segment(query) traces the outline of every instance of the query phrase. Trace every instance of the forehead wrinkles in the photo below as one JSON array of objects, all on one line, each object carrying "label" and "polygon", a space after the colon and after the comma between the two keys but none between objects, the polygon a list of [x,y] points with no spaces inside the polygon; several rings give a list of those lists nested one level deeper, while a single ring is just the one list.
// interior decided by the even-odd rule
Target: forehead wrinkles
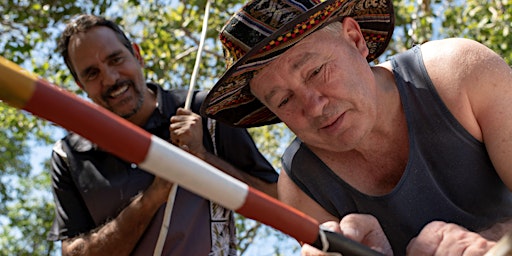
[{"label": "forehead wrinkles", "polygon": [[81,32],[74,35],[70,38],[69,49],[70,60],[76,68],[78,73],[80,73],[93,66],[105,61],[116,52],[120,52],[123,51],[123,46],[119,41],[115,34],[109,28],[103,27],[95,27],[85,32]]},{"label": "forehead wrinkles", "polygon": [[283,60],[280,65],[290,65],[291,71],[297,71],[309,62],[314,57],[318,54],[314,51],[318,51],[318,45],[322,43],[322,37],[319,30],[311,35],[305,38],[287,51],[283,55]]},{"label": "forehead wrinkles", "polygon": [[313,53],[309,52],[304,52],[306,53],[302,53],[297,57],[299,58],[293,58],[292,61],[292,71],[294,71],[298,70],[304,66],[314,55]]},{"label": "forehead wrinkles", "polygon": [[[80,55],[85,53],[82,51],[84,50],[84,46],[87,45],[85,36],[86,36],[84,32],[79,32],[71,37],[69,42],[68,51],[70,61],[76,70],[77,69],[81,68],[77,66],[77,60],[85,59]],[[97,52],[94,54],[96,58],[97,56]],[[91,56],[93,55],[87,54],[87,56]],[[78,74],[81,70],[77,70]],[[85,49],[87,49],[86,46]]]},{"label": "forehead wrinkles", "polygon": [[78,33],[74,35],[70,38],[70,46],[72,45],[74,52],[77,56],[81,54],[85,56],[91,56],[92,51],[94,53],[111,51],[118,48],[124,47],[115,34],[112,30],[106,27],[101,26],[92,28],[87,31]]}]

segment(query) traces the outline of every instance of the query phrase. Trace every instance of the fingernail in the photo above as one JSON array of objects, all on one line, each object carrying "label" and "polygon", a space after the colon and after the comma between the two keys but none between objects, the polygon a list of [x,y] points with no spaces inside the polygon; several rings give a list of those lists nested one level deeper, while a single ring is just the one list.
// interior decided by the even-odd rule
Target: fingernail
[{"label": "fingernail", "polygon": [[352,228],[343,228],[342,230],[342,234],[348,237],[353,238],[357,237],[357,232],[358,234],[357,230],[356,230]]}]

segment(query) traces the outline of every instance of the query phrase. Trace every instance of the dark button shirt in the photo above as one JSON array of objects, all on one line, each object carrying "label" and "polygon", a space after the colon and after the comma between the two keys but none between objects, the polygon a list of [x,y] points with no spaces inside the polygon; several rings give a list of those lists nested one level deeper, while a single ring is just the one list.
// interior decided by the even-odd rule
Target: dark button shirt
[{"label": "dark button shirt", "polygon": [[[96,145],[76,134],[70,133],[56,144],[52,153],[52,183],[56,208],[56,216],[51,230],[48,236],[50,240],[59,240],[74,237],[83,233],[87,233],[114,218],[130,203],[132,198],[144,190],[152,183],[154,176],[138,167],[100,149]],[[164,250],[164,255],[207,255],[211,247],[209,201],[179,187]],[[218,123],[215,131],[217,155],[239,169],[269,182],[277,182],[277,173],[260,153],[246,130],[226,126]],[[184,105],[187,92],[183,90],[166,91],[157,85],[148,83],[148,87],[156,93],[158,105],[143,128],[147,131],[165,140],[169,139],[170,116],[175,115],[177,108]],[[165,208],[165,203],[155,215],[132,255],[147,255],[153,251],[160,229]],[[208,152],[213,152],[213,144],[207,126],[203,125],[203,142]],[[202,92],[196,94],[192,109],[197,113],[200,104],[206,94]],[[203,124],[208,122],[203,118]]]}]

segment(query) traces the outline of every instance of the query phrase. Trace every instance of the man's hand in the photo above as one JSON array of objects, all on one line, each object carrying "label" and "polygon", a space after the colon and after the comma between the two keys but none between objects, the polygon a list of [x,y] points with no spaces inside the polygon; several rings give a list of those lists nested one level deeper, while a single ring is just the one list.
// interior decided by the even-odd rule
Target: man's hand
[{"label": "man's hand", "polygon": [[172,187],[173,183],[166,180],[160,177],[156,176],[155,177],[152,183],[143,193],[144,200],[155,203],[155,207],[167,202],[168,196]]},{"label": "man's hand", "polygon": [[[348,214],[338,223],[334,221],[329,221],[322,224],[322,227],[331,231],[340,233],[350,239],[360,243],[386,255],[393,255],[393,253],[389,242],[376,218],[374,216],[365,214]],[[306,244],[302,247],[301,254],[304,256],[309,256],[313,255],[320,256],[332,255],[320,252],[322,251]]]},{"label": "man's hand", "polygon": [[206,150],[203,144],[203,134],[202,121],[201,117],[192,111],[181,108],[179,108],[175,116],[170,119],[171,124],[169,128],[170,134],[170,139],[173,144],[193,154],[202,159],[205,159]]},{"label": "man's hand", "polygon": [[425,226],[417,237],[411,240],[407,248],[407,255],[446,255],[455,256],[462,255],[466,256],[473,255],[483,255],[494,246],[496,242],[487,240],[477,233],[471,232],[464,228],[455,224],[447,223],[440,221],[434,221]]}]

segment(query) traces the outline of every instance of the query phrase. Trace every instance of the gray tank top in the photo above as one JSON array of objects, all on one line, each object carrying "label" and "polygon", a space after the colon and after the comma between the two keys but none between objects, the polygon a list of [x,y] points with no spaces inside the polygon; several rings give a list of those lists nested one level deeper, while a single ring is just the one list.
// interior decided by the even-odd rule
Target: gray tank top
[{"label": "gray tank top", "polygon": [[383,196],[369,196],[358,191],[346,183],[332,171],[299,140],[295,139],[287,149],[282,158],[283,167],[294,183],[332,215],[341,218],[348,213],[366,213],[374,215],[379,221],[391,244],[395,255],[404,255],[407,244],[427,223],[436,220],[459,224],[473,231],[480,231],[490,227],[493,223],[512,217],[512,194],[498,176],[489,158],[484,144],[477,140],[467,132],[449,111],[437,93],[425,69],[420,48],[416,46],[410,50],[396,56],[391,60],[396,81],[406,116],[410,145],[409,157],[405,172],[392,192]]}]

